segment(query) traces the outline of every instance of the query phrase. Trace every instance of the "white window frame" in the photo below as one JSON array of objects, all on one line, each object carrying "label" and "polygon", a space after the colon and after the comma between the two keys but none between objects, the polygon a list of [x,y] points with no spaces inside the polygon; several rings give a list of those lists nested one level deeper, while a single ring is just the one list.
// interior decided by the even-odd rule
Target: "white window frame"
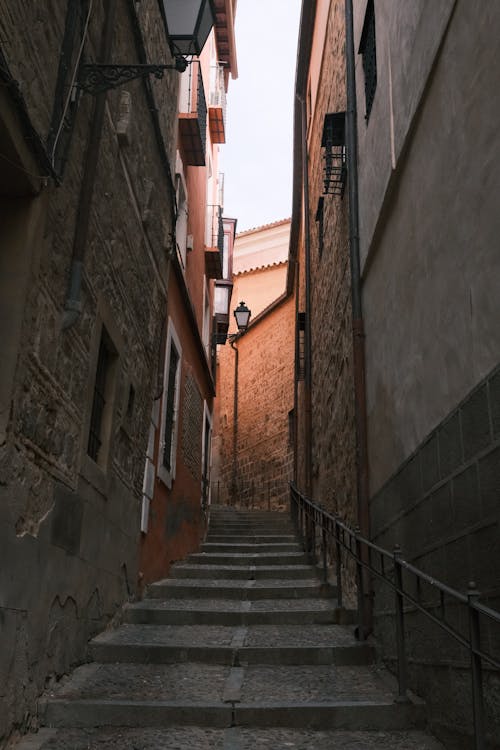
[{"label": "white window frame", "polygon": [[[182,349],[179,338],[171,318],[169,318],[168,324],[165,354],[165,360],[161,417],[160,444],[159,449],[157,474],[160,480],[170,489],[175,478],[176,468],[177,447],[179,427],[179,409],[181,382],[182,362]],[[168,380],[172,342],[177,351],[179,357],[175,377],[174,409],[173,416],[170,462],[170,471],[163,463],[163,457],[165,446],[165,426],[167,403],[167,396],[169,383]]]},{"label": "white window frame", "polygon": [[[207,448],[205,441],[205,426],[207,421],[210,427],[210,433],[208,449],[211,453],[211,449],[213,434],[213,415],[209,409],[206,401],[204,401],[204,411],[202,433],[202,447],[201,470],[201,492],[200,503],[203,503],[203,473],[205,461],[205,456]],[[208,476],[209,480],[207,498],[207,504],[210,505],[211,501],[211,483],[210,479],[211,475],[211,455],[209,457],[209,465]]]},{"label": "white window frame", "polygon": [[177,211],[176,227],[175,232],[177,253],[182,269],[185,270],[186,266],[188,227],[188,215],[189,211],[188,204],[188,194],[184,174],[184,168],[179,153],[177,153],[176,160],[176,169],[175,180]]},{"label": "white window frame", "polygon": [[206,354],[208,359],[210,355],[210,325],[211,321],[210,310],[210,293],[207,276],[204,276],[203,312],[202,333],[202,339]]}]

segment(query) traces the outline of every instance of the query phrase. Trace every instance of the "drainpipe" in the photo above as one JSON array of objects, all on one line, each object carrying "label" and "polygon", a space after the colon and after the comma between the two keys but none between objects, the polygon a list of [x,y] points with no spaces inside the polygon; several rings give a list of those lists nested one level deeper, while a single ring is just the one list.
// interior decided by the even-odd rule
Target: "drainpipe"
[{"label": "drainpipe", "polygon": [[233,448],[231,493],[232,499],[232,504],[236,505],[237,477],[237,461],[238,439],[238,374],[239,352],[235,344],[237,336],[230,340],[230,345],[235,353],[234,370],[233,415]]},{"label": "drainpipe", "polygon": [[[72,327],[76,322],[81,312],[82,307],[81,298],[81,289],[85,255],[89,230],[90,216],[99,155],[99,149],[103,126],[106,100],[106,91],[96,95],[88,142],[85,157],[84,173],[81,186],[75,226],[69,286],[62,323],[63,330]],[[115,26],[114,22],[117,0],[110,0],[105,4],[106,12],[98,62],[106,63],[110,60],[113,36]]]},{"label": "drainpipe", "polygon": [[305,481],[306,493],[309,497],[312,492],[312,369],[311,340],[311,259],[310,236],[309,193],[308,159],[307,138],[307,109],[305,99],[297,94],[301,105],[302,147],[302,167],[304,202],[304,236],[305,258],[305,369],[305,472]]},{"label": "drainpipe", "polygon": [[[370,538],[368,452],[367,443],[367,420],[366,399],[364,330],[362,308],[359,239],[359,208],[357,119],[353,17],[353,7],[352,0],[345,0],[346,39],[347,109],[346,115],[347,135],[347,160],[349,191],[349,232],[352,314],[355,415],[357,455],[356,467],[357,473],[357,499],[358,523],[361,534],[366,538]],[[370,575],[364,567],[359,637],[364,638],[372,631],[372,603]]]}]

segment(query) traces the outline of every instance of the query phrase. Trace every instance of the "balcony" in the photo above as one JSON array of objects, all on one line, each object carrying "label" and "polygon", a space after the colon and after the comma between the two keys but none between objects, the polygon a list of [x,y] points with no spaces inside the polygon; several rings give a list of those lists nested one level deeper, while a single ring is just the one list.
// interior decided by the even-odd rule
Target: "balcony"
[{"label": "balcony", "polygon": [[220,144],[226,141],[225,131],[226,117],[226,97],[224,67],[221,65],[211,67],[211,74],[209,104],[209,124],[212,143]]},{"label": "balcony", "polygon": [[207,109],[200,63],[195,59],[181,76],[179,102],[179,147],[182,153],[184,164],[192,166],[205,166],[207,123]]},{"label": "balcony", "polygon": [[208,278],[219,279],[223,277],[224,232],[222,216],[222,209],[220,205],[207,206],[207,215],[205,245],[205,273]]}]

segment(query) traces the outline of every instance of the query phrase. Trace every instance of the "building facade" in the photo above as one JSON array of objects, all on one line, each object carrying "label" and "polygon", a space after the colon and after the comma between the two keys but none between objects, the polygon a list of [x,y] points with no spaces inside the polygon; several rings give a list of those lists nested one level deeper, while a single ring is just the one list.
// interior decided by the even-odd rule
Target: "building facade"
[{"label": "building facade", "polygon": [[176,251],[170,267],[161,385],[152,404],[149,448],[144,479],[140,571],[142,584],[167,576],[171,564],[196,549],[206,530],[207,508],[210,498],[211,447],[215,388],[215,334],[224,328],[224,322],[215,323],[214,286],[228,278],[236,223],[223,217],[224,193],[224,175],[219,172],[219,150],[226,138],[226,98],[230,77],[237,77],[236,49],[234,42],[234,2],[221,2],[217,11],[217,21],[201,53],[180,77],[178,138],[175,165],[175,178],[178,213],[176,228]]},{"label": "building facade", "polygon": [[[207,465],[210,435],[206,431],[214,391],[211,356],[213,277],[221,272],[223,246],[208,236],[207,204],[219,205],[216,161],[200,168],[189,145],[189,132],[199,139],[201,128],[192,108],[184,111],[185,78],[196,78],[195,101],[206,85],[207,135],[215,143],[224,138],[223,107],[230,74],[236,75],[233,2],[217,0],[215,31],[201,61],[195,61],[182,76],[175,69],[165,70],[162,80],[146,76],[106,90],[86,63],[172,64],[163,2],[123,0],[41,3],[29,1],[0,3],[0,335],[2,346],[0,377],[0,742],[14,730],[25,731],[35,720],[37,698],[46,686],[85,659],[88,639],[110,622],[125,601],[138,595],[145,578],[167,570],[150,562],[156,553],[168,561],[196,545],[202,525],[203,467]],[[172,433],[166,438],[166,402],[173,392],[177,451],[174,455]],[[165,492],[170,480],[176,499],[164,498],[167,510],[147,507],[155,492]],[[175,477],[156,457],[177,458]],[[172,342],[178,343],[177,371],[172,362]],[[149,521],[155,534],[143,535]],[[216,159],[210,145],[206,158]]]},{"label": "building facade", "polygon": [[[217,375],[218,390],[215,409],[214,460],[212,496],[217,503],[276,509],[286,507],[288,500],[288,484],[292,476],[293,450],[293,370],[294,348],[294,296],[286,293],[287,261],[289,243],[290,221],[284,220],[237,234],[234,250],[232,308],[243,300],[252,312],[250,326],[245,333],[219,347]],[[229,326],[230,336],[236,336],[237,330],[234,317]]]},{"label": "building facade", "polygon": [[[498,332],[500,264],[498,214],[495,208],[499,143],[494,124],[498,118],[493,52],[500,27],[498,4],[454,0],[430,6],[424,2],[394,4],[388,0],[353,0],[358,149],[347,156],[346,23],[345,2],[319,2],[303,4],[298,56],[295,123],[294,192],[290,257],[297,260],[298,308],[297,337],[304,342],[305,373],[297,381],[297,436],[295,472],[299,488],[361,527],[364,534],[389,551],[399,544],[405,559],[463,593],[474,580],[482,602],[499,609],[499,576],[495,550],[499,540],[500,474],[498,418],[500,341]],[[431,722],[441,737],[466,746],[472,731],[469,653],[414,611],[407,616],[410,685],[428,701]],[[374,580],[374,629],[386,663],[396,664],[393,603]],[[485,665],[484,680],[487,730],[491,743],[498,734],[498,677]],[[359,231],[349,224],[349,158],[357,159]],[[360,458],[365,452],[356,432],[359,382],[364,383],[366,463],[360,473]],[[353,242],[359,242],[359,291],[361,306],[355,316],[351,257]],[[496,624],[481,620],[484,643],[497,643]],[[468,631],[464,611],[449,605],[458,631]],[[365,364],[359,374],[354,348],[363,340]]]}]

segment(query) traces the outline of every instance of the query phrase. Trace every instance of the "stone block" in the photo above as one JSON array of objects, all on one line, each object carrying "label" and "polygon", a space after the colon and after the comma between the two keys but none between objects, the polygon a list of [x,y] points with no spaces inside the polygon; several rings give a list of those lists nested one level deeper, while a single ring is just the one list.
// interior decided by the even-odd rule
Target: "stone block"
[{"label": "stone block", "polygon": [[500,369],[489,379],[489,392],[490,408],[493,433],[496,437],[500,436]]},{"label": "stone block", "polygon": [[429,490],[440,480],[439,467],[438,442],[437,435],[433,434],[431,438],[423,445],[419,451],[422,483],[422,489],[425,494]]},{"label": "stone block", "polygon": [[492,516],[498,516],[500,512],[500,445],[479,461],[479,471],[481,506],[481,514],[483,518],[488,518]]},{"label": "stone block", "polygon": [[464,471],[454,477],[452,483],[454,521],[454,528],[457,533],[463,531],[475,523],[480,519],[481,511],[479,496],[479,488],[477,464],[473,464]]},{"label": "stone block", "polygon": [[51,538],[52,544],[62,548],[70,555],[75,555],[79,552],[83,513],[82,499],[75,493],[70,491],[63,485],[57,484],[55,488],[55,507],[53,512],[51,532]]},{"label": "stone block", "polygon": [[488,446],[491,439],[487,387],[484,385],[473,393],[460,409],[461,417],[462,435],[465,460],[471,459]]},{"label": "stone block", "polygon": [[438,431],[440,478],[447,478],[457,469],[462,462],[462,451],[460,425],[460,418],[457,412],[441,425]]}]

